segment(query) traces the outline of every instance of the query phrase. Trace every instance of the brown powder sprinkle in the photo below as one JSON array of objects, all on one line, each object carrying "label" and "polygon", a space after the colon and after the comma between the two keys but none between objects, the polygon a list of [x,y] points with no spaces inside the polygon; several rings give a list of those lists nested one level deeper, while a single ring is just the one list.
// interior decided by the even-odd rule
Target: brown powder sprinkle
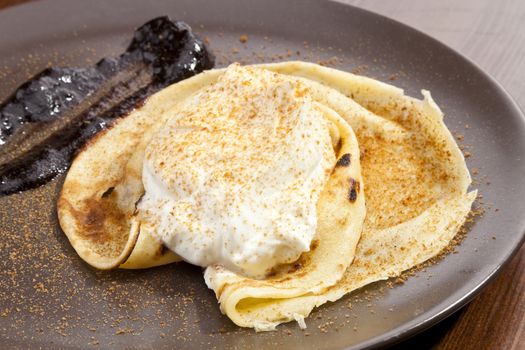
[{"label": "brown powder sprinkle", "polygon": [[364,64],[356,67],[351,70],[351,73],[355,74],[359,74],[360,75],[364,74],[368,71],[369,67],[368,65],[364,65]]},{"label": "brown powder sprinkle", "polygon": [[244,34],[239,37],[239,41],[242,43],[244,43],[248,42],[248,36]]}]

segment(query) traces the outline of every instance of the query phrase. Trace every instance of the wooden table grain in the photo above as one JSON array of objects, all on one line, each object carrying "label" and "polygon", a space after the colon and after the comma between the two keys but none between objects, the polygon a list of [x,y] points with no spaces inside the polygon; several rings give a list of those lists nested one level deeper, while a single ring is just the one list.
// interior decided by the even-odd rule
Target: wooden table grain
[{"label": "wooden table grain", "polygon": [[[376,0],[338,0],[343,2],[367,9],[397,20],[416,28],[440,40],[473,60],[498,80],[510,93],[523,109],[525,105],[525,0],[398,0],[394,1]],[[498,277],[487,286],[469,305],[437,325],[404,342],[397,345],[393,349],[516,349],[525,349],[525,246],[523,246],[514,258],[507,264]],[[18,4],[29,0],[0,0],[0,9]]]}]

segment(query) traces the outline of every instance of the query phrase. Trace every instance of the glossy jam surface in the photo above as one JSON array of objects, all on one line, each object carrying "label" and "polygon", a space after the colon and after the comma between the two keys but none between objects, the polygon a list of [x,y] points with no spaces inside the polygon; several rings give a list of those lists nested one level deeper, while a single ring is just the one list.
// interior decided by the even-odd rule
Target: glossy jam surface
[{"label": "glossy jam surface", "polygon": [[48,68],[18,88],[0,107],[0,196],[40,186],[67,170],[76,151],[93,135],[111,125],[114,120],[127,114],[148,96],[173,83],[182,80],[213,67],[214,59],[201,40],[194,36],[189,26],[182,22],[173,21],[166,17],[160,17],[150,21],[137,29],[127,50],[117,58],[104,58],[91,68]]}]

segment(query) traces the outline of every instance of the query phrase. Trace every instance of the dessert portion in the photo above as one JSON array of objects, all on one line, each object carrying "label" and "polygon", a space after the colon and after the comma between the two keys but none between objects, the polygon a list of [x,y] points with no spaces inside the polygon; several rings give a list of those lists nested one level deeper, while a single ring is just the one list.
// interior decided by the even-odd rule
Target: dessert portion
[{"label": "dessert portion", "polygon": [[167,17],[158,17],[146,23],[135,31],[133,39],[125,52],[116,58],[105,58],[90,68],[48,68],[21,86],[13,95],[0,105],[0,196],[37,187],[66,171],[76,151],[97,133],[112,125],[115,119],[123,117],[150,95],[173,83],[189,77],[213,67],[213,57],[201,40],[194,36],[189,26],[183,22],[171,20]]},{"label": "dessert portion", "polygon": [[[58,214],[62,228],[81,257],[94,267],[107,269],[119,266],[125,268],[145,268],[177,260],[179,256],[191,263],[204,267],[216,265],[249,277],[261,279],[276,274],[279,267],[295,264],[302,254],[319,245],[314,239],[322,225],[318,222],[320,203],[330,202],[324,205],[339,222],[328,225],[341,239],[333,242],[340,266],[350,263],[360,234],[365,214],[357,142],[351,128],[333,112],[313,101],[307,88],[297,80],[262,69],[232,65],[225,71],[210,71],[172,86],[151,97],[146,103],[89,144],[75,159],[64,183],[58,205]],[[328,194],[322,195],[324,188],[331,188]]]},{"label": "dessert portion", "polygon": [[215,292],[222,311],[237,325],[262,331],[274,329],[280,323],[297,320],[302,328],[312,309],[369,283],[394,276],[436,255],[449,244],[470,211],[477,192],[467,192],[471,179],[462,154],[443,121],[443,115],[426,90],[422,101],[404,95],[401,89],[367,78],[305,62],[284,63],[243,67],[235,64],[225,69],[207,71],[161,90],[107,131],[98,135],[78,154],[67,175],[58,203],[58,213],[61,226],[80,257],[96,268],[144,268],[182,260],[204,267],[205,283]]},{"label": "dessert portion", "polygon": [[146,147],[142,176],[145,192],[137,207],[141,231],[146,230],[159,237],[166,246],[188,262],[204,267],[216,264],[245,276],[264,278],[278,265],[294,262],[305,252],[309,250],[317,228],[316,205],[336,162],[334,147],[341,139],[330,137],[330,119],[325,118],[322,111],[314,102],[303,84],[266,70],[231,65],[216,82],[188,98],[178,110],[172,112],[169,120]]},{"label": "dessert portion", "polygon": [[279,323],[296,320],[304,327],[303,319],[309,315],[312,309],[329,301],[336,301],[348,293],[372,282],[398,276],[403,272],[437,255],[447,246],[463,224],[476,197],[476,191],[468,192],[471,180],[463,155],[443,121],[443,115],[427,91],[423,91],[424,100],[418,100],[404,95],[402,90],[375,80],[305,62],[286,62],[277,64],[263,65],[265,69],[296,78],[308,87],[313,100],[335,112],[353,128],[358,140],[367,211],[362,234],[353,260],[339,280],[328,288],[291,297],[282,290],[266,293],[266,281],[256,281],[213,266],[206,268],[205,275],[206,284],[215,291],[222,310],[238,325],[262,331],[275,329]]}]

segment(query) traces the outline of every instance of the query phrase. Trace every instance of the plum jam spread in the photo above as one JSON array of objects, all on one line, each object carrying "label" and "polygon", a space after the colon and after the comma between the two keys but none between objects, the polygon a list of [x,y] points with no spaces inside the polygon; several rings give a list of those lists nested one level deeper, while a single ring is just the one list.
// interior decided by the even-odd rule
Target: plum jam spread
[{"label": "plum jam spread", "polygon": [[125,52],[116,58],[104,58],[91,68],[48,68],[19,87],[0,107],[0,196],[37,187],[47,182],[67,170],[76,151],[98,132],[110,126],[116,119],[126,115],[152,94],[171,84],[187,78],[213,67],[214,59],[201,40],[193,34],[190,27],[183,22],[171,20],[167,17],[159,17],[148,22],[135,31],[133,39]]}]

